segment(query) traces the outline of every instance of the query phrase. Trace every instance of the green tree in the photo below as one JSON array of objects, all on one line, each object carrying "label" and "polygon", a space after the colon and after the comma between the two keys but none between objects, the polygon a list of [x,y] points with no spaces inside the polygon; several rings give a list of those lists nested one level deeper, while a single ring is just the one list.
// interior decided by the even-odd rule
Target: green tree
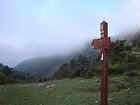
[{"label": "green tree", "polygon": [[126,44],[126,40],[116,40],[115,42],[111,42],[111,46],[109,50],[109,57],[112,61],[112,62],[116,63],[115,62],[121,63],[125,58],[125,50],[126,52],[125,48]]},{"label": "green tree", "polygon": [[0,85],[1,85],[5,83],[5,79],[6,77],[4,73],[0,72]]}]

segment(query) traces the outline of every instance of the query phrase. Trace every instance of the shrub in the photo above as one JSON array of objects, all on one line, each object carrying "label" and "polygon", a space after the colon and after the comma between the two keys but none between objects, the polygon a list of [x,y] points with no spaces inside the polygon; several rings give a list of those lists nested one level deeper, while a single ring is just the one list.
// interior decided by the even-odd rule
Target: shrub
[{"label": "shrub", "polygon": [[130,63],[134,63],[136,60],[136,55],[134,54],[129,54],[128,57],[128,62]]},{"label": "shrub", "polygon": [[135,72],[131,71],[132,72],[128,72],[124,75],[131,77],[139,75]]},{"label": "shrub", "polygon": [[109,65],[109,74],[119,74],[123,73],[123,69],[122,71],[121,66],[120,64],[112,64],[114,65]]}]

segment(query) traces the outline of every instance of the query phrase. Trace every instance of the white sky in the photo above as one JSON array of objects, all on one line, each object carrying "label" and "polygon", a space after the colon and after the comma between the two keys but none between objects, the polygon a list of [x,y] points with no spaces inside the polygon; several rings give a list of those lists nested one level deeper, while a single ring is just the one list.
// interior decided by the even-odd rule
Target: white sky
[{"label": "white sky", "polygon": [[73,49],[76,49],[82,46],[87,39],[91,39],[96,37],[100,37],[99,32],[99,24],[104,20],[109,23],[109,36],[115,35],[121,32],[134,29],[140,26],[140,0],[81,0],[0,0],[0,62],[10,66],[14,66],[20,62],[26,59],[39,56],[50,56],[58,54],[62,55],[68,53]]}]

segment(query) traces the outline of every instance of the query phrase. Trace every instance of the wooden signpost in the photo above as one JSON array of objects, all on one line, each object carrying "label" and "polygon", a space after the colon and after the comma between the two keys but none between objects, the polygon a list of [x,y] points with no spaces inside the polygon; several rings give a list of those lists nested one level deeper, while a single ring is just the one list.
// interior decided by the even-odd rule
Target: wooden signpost
[{"label": "wooden signpost", "polygon": [[91,44],[92,45],[94,49],[100,49],[101,51],[101,105],[107,105],[108,103],[108,50],[110,47],[110,37],[108,37],[108,23],[104,21],[100,24],[101,38],[99,39],[94,39]]}]

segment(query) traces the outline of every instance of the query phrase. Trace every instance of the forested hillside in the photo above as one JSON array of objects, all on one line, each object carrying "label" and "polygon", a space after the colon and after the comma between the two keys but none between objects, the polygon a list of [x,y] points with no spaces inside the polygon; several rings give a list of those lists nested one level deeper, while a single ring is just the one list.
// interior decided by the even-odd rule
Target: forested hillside
[{"label": "forested hillside", "polygon": [[0,86],[1,84],[12,83],[27,82],[31,82],[36,80],[31,76],[28,74],[23,73],[15,71],[13,68],[9,68],[8,66],[4,66],[3,64],[0,64]]}]

